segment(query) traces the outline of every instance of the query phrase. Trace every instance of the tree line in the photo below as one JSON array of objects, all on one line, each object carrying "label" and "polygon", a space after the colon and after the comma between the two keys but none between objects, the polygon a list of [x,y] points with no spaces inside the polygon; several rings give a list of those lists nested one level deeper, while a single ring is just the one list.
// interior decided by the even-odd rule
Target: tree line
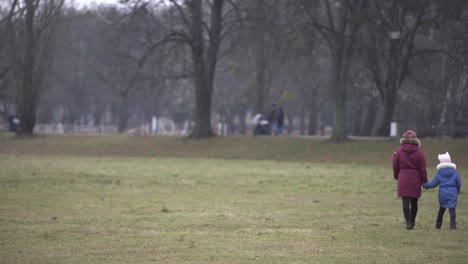
[{"label": "tree line", "polygon": [[283,106],[290,124],[296,124],[302,134],[316,134],[327,126],[332,127],[331,140],[342,141],[349,135],[374,136],[389,136],[391,121],[432,136],[467,132],[468,96],[467,80],[468,36],[468,2],[461,0],[446,1],[428,0],[229,0],[123,0],[117,5],[96,5],[85,8],[74,6],[64,0],[4,0],[0,6],[0,106],[6,114],[16,113],[21,119],[19,134],[32,134],[37,122],[88,123],[99,125],[107,121],[117,124],[120,132],[127,130],[131,119],[150,120],[151,116],[168,116],[180,121],[191,120],[194,124],[189,135],[194,138],[213,137],[212,124],[221,118],[234,133],[247,134],[247,113],[265,113],[271,103]]}]

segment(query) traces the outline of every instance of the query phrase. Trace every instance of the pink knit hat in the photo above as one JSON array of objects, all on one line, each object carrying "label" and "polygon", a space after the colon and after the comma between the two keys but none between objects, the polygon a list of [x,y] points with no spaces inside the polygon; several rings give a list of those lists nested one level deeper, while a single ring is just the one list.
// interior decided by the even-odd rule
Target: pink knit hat
[{"label": "pink knit hat", "polygon": [[451,158],[448,152],[444,153],[446,154],[440,154],[439,153],[438,158],[440,162],[441,163],[451,163]]},{"label": "pink knit hat", "polygon": [[417,136],[415,132],[411,130],[409,130],[407,131],[403,134],[404,139],[405,138],[417,138]]}]

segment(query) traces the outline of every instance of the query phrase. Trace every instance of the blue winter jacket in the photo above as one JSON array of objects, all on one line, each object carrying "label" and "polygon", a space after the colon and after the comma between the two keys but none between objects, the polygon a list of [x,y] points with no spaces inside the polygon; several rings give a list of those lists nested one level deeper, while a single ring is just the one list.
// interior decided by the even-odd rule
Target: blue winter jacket
[{"label": "blue winter jacket", "polygon": [[461,186],[461,180],[459,175],[456,169],[456,165],[452,163],[442,163],[437,166],[437,173],[432,181],[423,185],[427,189],[434,188],[439,185],[439,193],[438,195],[440,206],[444,208],[454,208],[456,207]]}]

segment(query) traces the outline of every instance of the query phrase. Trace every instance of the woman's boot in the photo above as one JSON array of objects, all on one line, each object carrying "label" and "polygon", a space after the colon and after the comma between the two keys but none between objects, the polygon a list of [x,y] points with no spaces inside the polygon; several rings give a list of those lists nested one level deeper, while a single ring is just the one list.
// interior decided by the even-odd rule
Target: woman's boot
[{"label": "woman's boot", "polygon": [[412,230],[413,228],[413,223],[411,221],[407,221],[406,228],[406,230]]},{"label": "woman's boot", "polygon": [[442,223],[443,222],[436,222],[435,227],[437,229],[441,229]]}]

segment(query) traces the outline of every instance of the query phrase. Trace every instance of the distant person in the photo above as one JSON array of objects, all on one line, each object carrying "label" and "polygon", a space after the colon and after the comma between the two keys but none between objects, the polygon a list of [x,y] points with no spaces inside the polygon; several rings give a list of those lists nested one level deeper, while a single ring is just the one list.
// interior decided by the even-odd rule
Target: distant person
[{"label": "distant person", "polygon": [[18,132],[19,130],[20,120],[17,116],[13,116],[13,115],[8,117],[9,125],[9,131],[12,132]]},{"label": "distant person", "polygon": [[275,133],[275,135],[279,135],[282,134],[283,129],[284,125],[284,117],[285,119],[284,109],[281,107],[279,107],[277,113],[277,127]]},{"label": "distant person", "polygon": [[397,190],[398,196],[402,198],[403,206],[403,211],[406,222],[406,229],[410,230],[414,228],[418,209],[418,200],[421,196],[421,188],[422,184],[427,182],[426,160],[423,151],[420,149],[421,143],[414,131],[408,130],[403,134],[403,138],[400,139],[400,145],[394,153],[392,162],[394,178],[398,181]]},{"label": "distant person", "polygon": [[268,116],[267,120],[268,120],[270,127],[271,134],[274,135],[277,129],[278,121],[278,112],[275,104],[272,104]]},{"label": "distant person", "polygon": [[254,129],[253,134],[256,135],[268,135],[269,133],[268,125],[268,121],[266,120],[262,114],[256,114],[253,119]]},{"label": "distant person", "polygon": [[423,185],[424,189],[436,188],[434,187],[439,186],[438,198],[440,207],[439,208],[438,214],[435,226],[438,230],[441,228],[444,214],[447,208],[449,209],[450,217],[450,229],[456,229],[456,208],[458,200],[458,196],[460,192],[461,184],[461,179],[456,169],[456,165],[451,162],[450,154],[447,152],[444,154],[439,154],[438,157],[440,164],[437,165],[437,172],[435,176],[432,181]]}]

